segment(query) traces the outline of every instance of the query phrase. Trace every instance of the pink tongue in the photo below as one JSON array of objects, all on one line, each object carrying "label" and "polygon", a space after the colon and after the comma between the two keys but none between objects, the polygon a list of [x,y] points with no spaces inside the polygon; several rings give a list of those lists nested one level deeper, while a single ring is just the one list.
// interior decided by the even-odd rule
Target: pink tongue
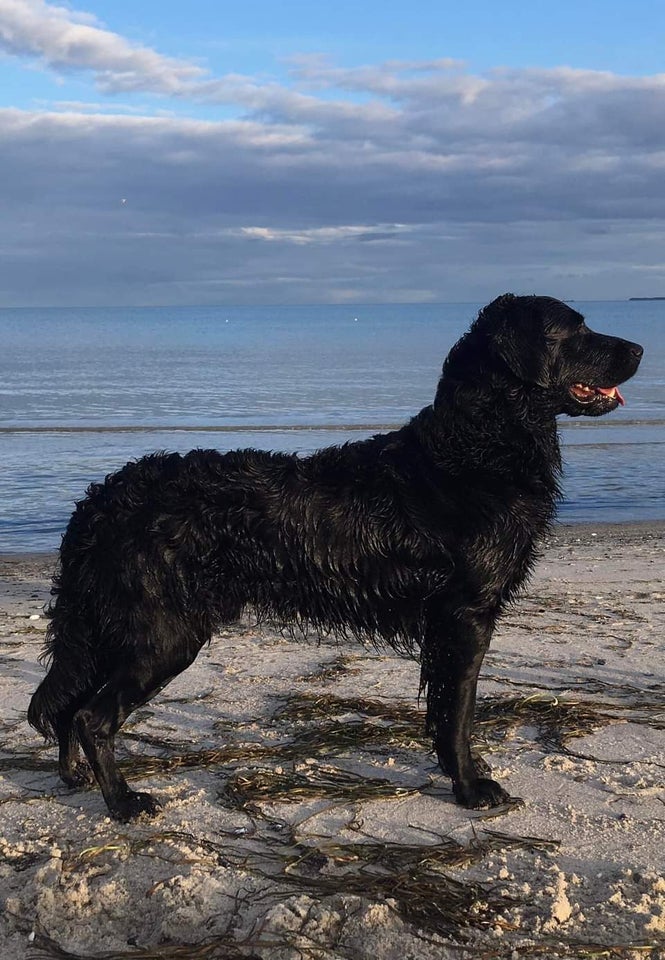
[{"label": "pink tongue", "polygon": [[623,397],[617,387],[612,387],[610,388],[596,388],[597,392],[607,396],[612,397],[617,399],[620,405],[625,405],[625,401]]}]

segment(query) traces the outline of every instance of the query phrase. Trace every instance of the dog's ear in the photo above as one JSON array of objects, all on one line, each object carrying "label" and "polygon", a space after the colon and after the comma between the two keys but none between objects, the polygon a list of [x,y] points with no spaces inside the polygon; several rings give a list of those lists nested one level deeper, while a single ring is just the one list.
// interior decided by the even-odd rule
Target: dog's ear
[{"label": "dog's ear", "polygon": [[550,384],[550,355],[544,329],[542,313],[539,303],[543,298],[529,296],[521,297],[505,293],[484,308],[478,318],[479,325],[484,329],[492,350],[521,381],[547,388]]}]

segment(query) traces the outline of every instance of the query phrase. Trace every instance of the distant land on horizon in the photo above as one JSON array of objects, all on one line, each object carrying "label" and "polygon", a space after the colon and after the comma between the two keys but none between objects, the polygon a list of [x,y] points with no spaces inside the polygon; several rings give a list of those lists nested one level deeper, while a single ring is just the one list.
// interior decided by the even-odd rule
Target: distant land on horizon
[{"label": "distant land on horizon", "polygon": [[658,301],[665,300],[665,296],[654,296],[650,297],[628,297],[629,301]]}]

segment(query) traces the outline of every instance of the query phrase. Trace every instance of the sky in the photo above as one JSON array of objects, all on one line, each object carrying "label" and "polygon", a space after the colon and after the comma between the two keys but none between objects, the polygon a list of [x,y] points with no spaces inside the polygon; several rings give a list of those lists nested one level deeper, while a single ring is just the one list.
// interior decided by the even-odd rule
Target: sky
[{"label": "sky", "polygon": [[187,0],[84,0],[72,4],[30,0],[0,0],[0,306],[85,306],[486,301],[503,292],[547,294],[567,299],[613,299],[634,296],[665,296],[665,4],[660,0],[411,0]]}]

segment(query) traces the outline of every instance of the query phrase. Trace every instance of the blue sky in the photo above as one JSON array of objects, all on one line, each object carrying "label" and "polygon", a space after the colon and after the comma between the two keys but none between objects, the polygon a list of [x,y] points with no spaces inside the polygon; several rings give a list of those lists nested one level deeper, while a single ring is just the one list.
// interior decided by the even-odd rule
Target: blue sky
[{"label": "blue sky", "polygon": [[[171,54],[197,58],[203,54],[216,72],[240,69],[252,72],[264,69],[271,59],[299,52],[326,52],[345,65],[396,59],[430,59],[446,56],[467,61],[472,69],[486,69],[497,66],[570,66],[635,73],[657,72],[663,69],[663,42],[665,38],[665,8],[660,0],[614,0],[470,0],[466,2],[416,0],[412,5],[401,0],[338,0],[334,3],[305,1],[280,3],[268,0],[229,4],[209,0],[190,6],[180,3],[140,3],[140,21],[131,12],[138,5],[123,1],[113,4],[113,17],[138,27],[136,38],[145,41],[144,24],[152,23],[151,41],[167,48]],[[88,7],[103,19],[108,13],[109,5],[102,3]]]},{"label": "blue sky", "polygon": [[658,2],[472,0],[468,3],[337,0],[333,3],[252,0],[231,4],[211,0],[50,3],[45,0],[0,0],[0,248],[0,301],[7,305],[166,303],[431,301],[488,299],[507,289],[583,299],[665,294],[665,124],[665,4]]}]

